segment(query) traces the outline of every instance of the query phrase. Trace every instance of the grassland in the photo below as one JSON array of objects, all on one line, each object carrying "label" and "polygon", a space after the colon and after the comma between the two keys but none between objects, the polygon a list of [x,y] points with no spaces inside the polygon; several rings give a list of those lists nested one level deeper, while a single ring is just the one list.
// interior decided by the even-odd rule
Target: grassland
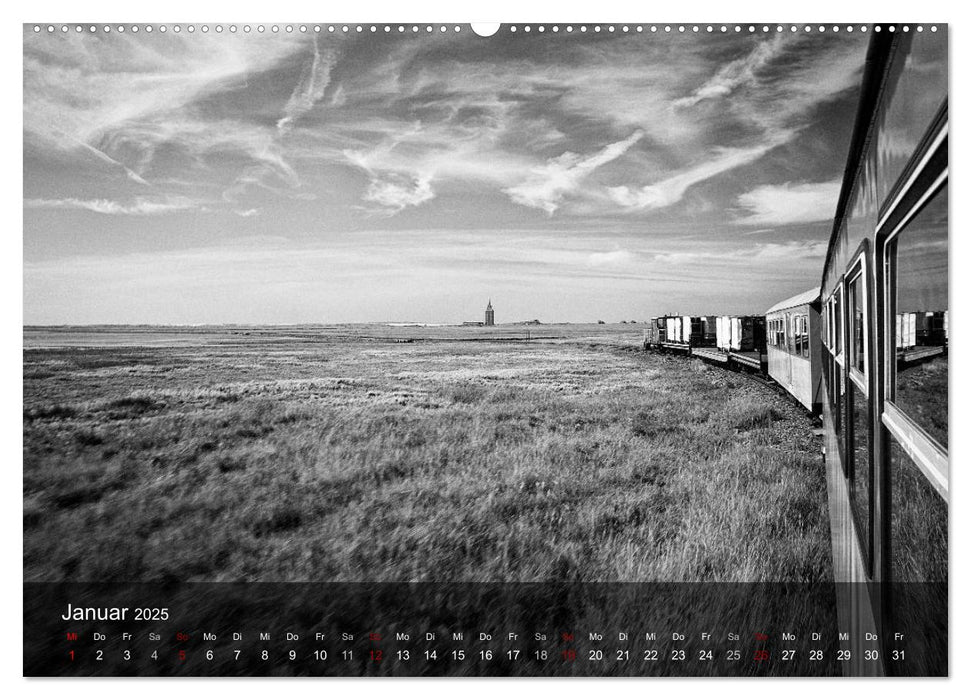
[{"label": "grassland", "polygon": [[948,443],[948,358],[946,355],[921,363],[898,368],[896,379],[896,396],[895,403],[909,415],[934,438],[945,447]]},{"label": "grassland", "polygon": [[524,329],[106,329],[78,332],[24,329],[24,572],[26,580],[165,581],[827,581],[831,576],[824,474],[810,418],[775,390],[748,377],[693,361],[640,352],[636,326],[533,328],[527,343]]}]

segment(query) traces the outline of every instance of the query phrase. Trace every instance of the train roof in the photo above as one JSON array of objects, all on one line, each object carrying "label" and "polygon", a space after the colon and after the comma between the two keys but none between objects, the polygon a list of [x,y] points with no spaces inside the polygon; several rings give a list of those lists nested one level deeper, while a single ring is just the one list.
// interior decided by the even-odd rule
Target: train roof
[{"label": "train roof", "polygon": [[816,287],[777,303],[766,311],[767,314],[795,307],[815,303],[820,297],[820,288]]}]

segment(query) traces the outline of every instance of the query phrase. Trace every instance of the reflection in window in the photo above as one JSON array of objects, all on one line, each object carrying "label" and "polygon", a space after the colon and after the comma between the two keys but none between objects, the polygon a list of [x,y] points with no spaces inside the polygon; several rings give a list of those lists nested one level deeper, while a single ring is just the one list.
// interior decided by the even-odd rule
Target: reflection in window
[{"label": "reflection in window", "polygon": [[822,332],[822,342],[826,347],[830,347],[829,322],[829,310],[828,303],[823,303],[821,309],[820,327]]},{"label": "reflection in window", "polygon": [[863,276],[859,275],[850,283],[848,288],[849,300],[852,316],[850,320],[852,341],[851,354],[851,366],[860,372],[865,372],[865,338],[866,328],[864,322],[864,305],[865,301],[863,285]]},{"label": "reflection in window", "polygon": [[832,398],[832,382],[831,361],[831,357],[825,349],[821,354],[821,367],[823,375],[824,384],[828,397]]},{"label": "reflection in window", "polygon": [[841,394],[842,390],[841,377],[841,368],[834,355],[829,358],[831,378],[831,389],[830,394],[833,424],[834,430],[837,435],[841,435],[842,429],[842,411]]},{"label": "reflection in window", "polygon": [[[837,392],[838,414],[835,428],[838,435],[842,436],[844,427],[847,423],[847,379],[842,367],[837,363],[835,367],[837,378],[836,382],[837,386]],[[850,463],[844,459],[843,464],[846,475],[849,476]],[[843,441],[840,441],[840,445],[843,446]]]},{"label": "reflection in window", "polygon": [[892,506],[891,513],[892,571],[895,580],[911,582],[946,581],[948,569],[948,507],[946,502],[933,488],[925,477],[895,440],[891,439],[890,461]]},{"label": "reflection in window", "polygon": [[[855,384],[849,382],[852,417],[852,470],[851,499],[864,544],[870,542],[870,500],[871,489],[868,398]],[[865,544],[864,551],[869,552],[869,547]]]},{"label": "reflection in window", "polygon": [[834,316],[835,316],[834,309],[834,301],[832,298],[827,305],[827,339],[830,349],[835,351]]},{"label": "reflection in window", "polygon": [[842,313],[841,294],[838,290],[834,299],[834,341],[835,345],[834,350],[837,355],[842,351]]},{"label": "reflection in window", "polygon": [[900,51],[906,60],[895,60],[893,71],[887,82],[888,98],[879,112],[880,126],[876,129],[878,162],[875,167],[878,182],[876,195],[881,202],[888,196],[924,136],[928,125],[947,98],[948,88],[948,74],[947,43],[936,34],[912,35],[903,41]]},{"label": "reflection in window", "polygon": [[897,359],[893,398],[895,404],[945,448],[948,444],[948,245],[947,226],[948,194],[946,185],[894,239],[890,252],[896,275],[895,337]]},{"label": "reflection in window", "polygon": [[890,439],[891,520],[890,525],[890,563],[892,575],[891,594],[893,598],[892,608],[894,612],[893,629],[909,631],[908,647],[918,652],[907,657],[900,670],[907,675],[946,668],[947,660],[928,657],[918,651],[933,648],[927,641],[947,636],[948,621],[948,506],[896,441]]}]

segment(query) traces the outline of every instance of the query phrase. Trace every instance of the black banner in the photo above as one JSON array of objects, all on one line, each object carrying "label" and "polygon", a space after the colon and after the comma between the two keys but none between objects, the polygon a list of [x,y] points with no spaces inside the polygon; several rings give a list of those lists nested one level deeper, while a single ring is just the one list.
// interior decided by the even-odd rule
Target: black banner
[{"label": "black banner", "polygon": [[734,676],[947,675],[947,626],[946,585],[907,584],[905,593],[910,603],[929,612],[898,623],[909,628],[876,631],[853,621],[867,618],[866,610],[853,609],[853,602],[869,599],[862,585],[805,584],[337,583],[286,583],[84,584],[26,583],[24,587],[24,674],[28,676]]}]

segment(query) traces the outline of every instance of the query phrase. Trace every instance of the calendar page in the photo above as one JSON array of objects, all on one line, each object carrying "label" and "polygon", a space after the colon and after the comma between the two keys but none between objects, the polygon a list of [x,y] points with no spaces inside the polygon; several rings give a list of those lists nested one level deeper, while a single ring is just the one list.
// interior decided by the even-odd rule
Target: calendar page
[{"label": "calendar page", "polygon": [[540,24],[309,23],[28,23],[23,26],[23,676],[288,676],[771,677],[948,676],[949,355],[948,220],[948,26],[942,23]]}]

